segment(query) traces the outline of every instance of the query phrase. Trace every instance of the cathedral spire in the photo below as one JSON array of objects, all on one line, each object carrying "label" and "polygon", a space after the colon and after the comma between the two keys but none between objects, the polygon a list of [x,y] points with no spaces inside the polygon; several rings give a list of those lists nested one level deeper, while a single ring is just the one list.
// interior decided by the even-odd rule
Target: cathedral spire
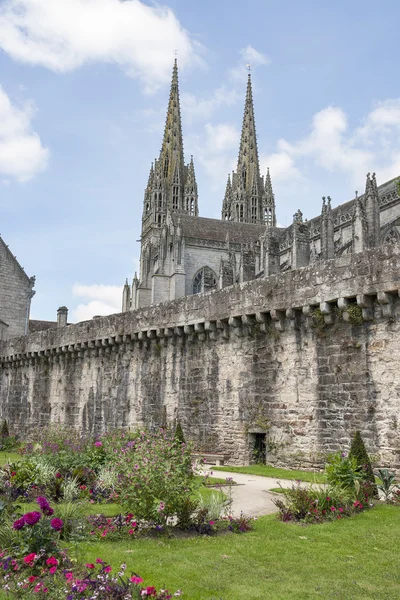
[{"label": "cathedral spire", "polygon": [[[244,113],[236,173],[233,174],[232,181],[232,208],[230,216],[231,220],[252,223],[264,223],[263,196],[263,181],[260,175],[253,102],[251,75],[249,73],[248,77]],[[226,206],[226,196],[223,205]],[[226,213],[223,209],[223,219]]]},{"label": "cathedral spire", "polygon": [[183,174],[184,162],[182,128],[179,95],[178,74],[177,59],[175,58],[172,77],[169,100],[163,139],[159,160],[161,164],[162,172],[165,179],[170,183],[178,171],[181,181],[183,181]]},{"label": "cathedral spire", "polygon": [[251,191],[254,181],[259,185],[260,176],[258,154],[255,125],[253,99],[251,77],[250,72],[248,77],[244,112],[241,136],[237,168],[238,175],[245,179],[244,184],[246,191]]}]

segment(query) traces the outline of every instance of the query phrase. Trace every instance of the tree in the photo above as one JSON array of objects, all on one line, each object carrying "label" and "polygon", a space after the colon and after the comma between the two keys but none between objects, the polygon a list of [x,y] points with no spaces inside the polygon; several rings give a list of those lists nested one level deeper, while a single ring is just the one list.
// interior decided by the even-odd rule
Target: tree
[{"label": "tree", "polygon": [[354,458],[356,461],[358,466],[363,473],[364,476],[364,480],[370,484],[370,492],[373,497],[378,497],[378,493],[376,485],[373,471],[370,459],[361,435],[360,431],[356,431],[354,436],[352,442],[349,454],[349,458]]},{"label": "tree", "polygon": [[177,425],[175,430],[174,439],[181,444],[186,444],[186,442],[184,434],[180,421],[178,421]]},{"label": "tree", "polygon": [[3,438],[9,437],[9,431],[7,422],[4,418],[4,420],[1,427],[0,433],[0,437]]}]

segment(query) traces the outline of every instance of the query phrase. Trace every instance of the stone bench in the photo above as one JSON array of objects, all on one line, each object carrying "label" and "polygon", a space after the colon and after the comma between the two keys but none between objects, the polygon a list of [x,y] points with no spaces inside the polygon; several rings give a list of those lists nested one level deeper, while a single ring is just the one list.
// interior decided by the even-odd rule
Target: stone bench
[{"label": "stone bench", "polygon": [[229,459],[229,455],[218,453],[199,453],[193,452],[192,457],[197,460],[198,459],[202,459],[205,464],[214,464],[217,466],[221,466],[225,464],[223,463]]}]

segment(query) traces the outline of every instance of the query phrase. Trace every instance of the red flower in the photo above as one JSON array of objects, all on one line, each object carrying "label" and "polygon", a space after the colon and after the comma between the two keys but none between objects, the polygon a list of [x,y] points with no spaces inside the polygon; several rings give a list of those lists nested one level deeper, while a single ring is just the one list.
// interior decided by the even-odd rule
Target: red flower
[{"label": "red flower", "polygon": [[86,567],[86,568],[90,569],[94,569],[95,567],[96,566],[92,563],[89,563],[85,565]]},{"label": "red flower", "polygon": [[37,555],[35,553],[31,553],[24,557],[23,561],[27,564],[32,564],[35,559]]},{"label": "red flower", "polygon": [[153,586],[149,586],[145,588],[148,596],[156,596],[157,594],[156,588]]},{"label": "red flower", "polygon": [[31,584],[32,583],[37,579],[37,577],[32,575],[32,577],[31,575],[28,579],[28,580]]},{"label": "red flower", "polygon": [[50,557],[46,560],[46,564],[49,565],[58,565],[59,563],[59,562],[54,556]]}]

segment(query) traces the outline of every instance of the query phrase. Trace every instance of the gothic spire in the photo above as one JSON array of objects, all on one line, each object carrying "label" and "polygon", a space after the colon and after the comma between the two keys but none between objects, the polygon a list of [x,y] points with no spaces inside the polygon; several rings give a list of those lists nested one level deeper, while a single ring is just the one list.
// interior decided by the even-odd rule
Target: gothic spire
[{"label": "gothic spire", "polygon": [[232,202],[232,187],[230,174],[228,174],[228,178],[226,188],[225,194],[223,202],[222,213],[222,220],[230,220],[231,218]]},{"label": "gothic spire", "polygon": [[260,177],[257,145],[255,124],[251,77],[249,72],[247,85],[245,105],[237,167],[237,173],[246,179],[243,181],[246,191],[251,191],[254,183],[258,186]]},{"label": "gothic spire", "polygon": [[[258,155],[253,102],[251,77],[249,73],[247,84],[246,96],[242,128],[239,152],[236,173],[233,174],[232,181],[232,194],[233,200],[231,213],[230,217],[232,220],[251,223],[261,223],[264,221],[263,200],[263,182],[260,176],[259,162]],[[222,211],[224,216],[226,211]]]},{"label": "gothic spire", "polygon": [[160,153],[160,160],[164,178],[170,183],[174,175],[178,170],[181,181],[183,181],[183,174],[184,162],[183,147],[182,128],[179,97],[178,74],[177,59],[175,58],[172,77],[168,107],[162,145]]}]

